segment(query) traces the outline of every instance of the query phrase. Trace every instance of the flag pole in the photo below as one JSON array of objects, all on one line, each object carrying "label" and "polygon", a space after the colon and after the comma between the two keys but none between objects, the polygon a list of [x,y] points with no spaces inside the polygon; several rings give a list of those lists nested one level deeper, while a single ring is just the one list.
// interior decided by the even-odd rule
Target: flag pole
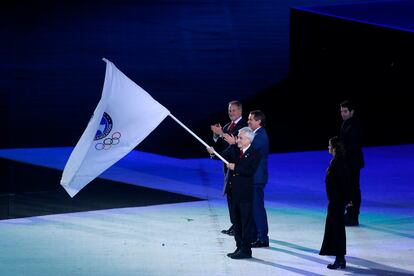
[{"label": "flag pole", "polygon": [[[173,119],[179,124],[186,130],[191,134],[200,142],[207,148],[210,148],[210,146],[206,143],[193,132],[180,121],[170,113],[169,112],[169,116]],[[226,165],[230,163],[214,150],[214,154],[223,161]]]}]

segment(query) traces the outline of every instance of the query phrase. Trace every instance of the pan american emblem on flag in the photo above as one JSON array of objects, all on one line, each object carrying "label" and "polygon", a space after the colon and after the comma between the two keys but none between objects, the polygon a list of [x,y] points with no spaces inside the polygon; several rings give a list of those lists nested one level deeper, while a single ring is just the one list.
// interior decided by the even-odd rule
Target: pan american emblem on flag
[{"label": "pan american emblem on flag", "polygon": [[104,112],[100,123],[99,128],[96,133],[94,140],[99,140],[105,137],[109,134],[112,129],[113,126],[112,119],[109,115],[108,113]]},{"label": "pan american emblem on flag", "polygon": [[[97,131],[94,139],[95,141],[99,141],[95,145],[95,149],[98,150],[107,150],[111,149],[112,146],[115,145],[119,144],[121,136],[121,132],[116,132],[112,133],[111,137],[107,137],[110,133],[113,127],[113,121],[109,114],[106,112],[104,112],[99,127]],[[101,139],[106,138],[103,140]]]}]

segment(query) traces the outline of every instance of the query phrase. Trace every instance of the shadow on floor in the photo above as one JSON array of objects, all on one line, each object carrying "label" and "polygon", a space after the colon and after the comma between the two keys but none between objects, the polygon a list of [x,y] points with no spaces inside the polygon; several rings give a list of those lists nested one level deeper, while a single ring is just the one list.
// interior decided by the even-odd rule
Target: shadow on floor
[{"label": "shadow on floor", "polygon": [[8,160],[0,159],[1,172],[0,177],[1,184],[0,193],[0,219],[7,219],[66,213],[108,209],[117,208],[134,207],[194,201],[203,200],[198,198],[117,182],[101,179],[96,179],[89,184],[72,199],[59,184],[62,172],[58,170],[35,166]]}]

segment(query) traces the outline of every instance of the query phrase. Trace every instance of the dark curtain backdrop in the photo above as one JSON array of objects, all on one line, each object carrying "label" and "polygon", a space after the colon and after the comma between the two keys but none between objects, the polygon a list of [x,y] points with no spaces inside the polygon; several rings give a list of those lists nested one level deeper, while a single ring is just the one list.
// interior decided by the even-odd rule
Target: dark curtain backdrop
[{"label": "dark curtain backdrop", "polygon": [[[326,80],[320,77],[308,87],[307,72],[290,70],[291,56],[296,63],[303,61],[295,58],[307,44],[302,44],[305,31],[317,40],[321,38],[321,28],[308,28],[305,20],[291,33],[291,7],[299,5],[314,5],[354,3],[359,1],[272,1],[268,0],[258,1],[120,1],[23,1],[2,3],[0,10],[0,110],[2,131],[0,148],[72,146],[78,141],[101,95],[105,66],[101,58],[106,57],[128,76],[169,109],[173,114],[207,141],[210,137],[209,124],[227,121],[227,102],[238,99],[244,102],[245,118],[248,110],[261,109],[268,115],[268,127],[273,152],[324,148],[329,137],[337,132],[340,121],[338,104],[340,100],[348,96],[346,92],[329,98],[326,93],[318,93],[319,85]],[[179,156],[205,156],[205,148],[168,117],[137,149]],[[371,135],[368,144],[407,142],[397,138],[375,140],[376,135]],[[363,99],[365,113],[378,111],[378,106],[369,106],[367,99]],[[314,73],[321,68],[316,66],[309,69]],[[289,51],[296,45],[300,50]],[[380,108],[381,112],[387,112],[387,108]],[[333,85],[332,94],[338,88]],[[308,59],[303,62],[316,62]]]}]

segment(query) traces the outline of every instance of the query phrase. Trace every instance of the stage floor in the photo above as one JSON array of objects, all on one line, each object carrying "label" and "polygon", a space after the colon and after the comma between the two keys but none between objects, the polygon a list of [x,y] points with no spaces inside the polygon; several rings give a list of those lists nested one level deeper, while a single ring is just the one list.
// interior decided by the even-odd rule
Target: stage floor
[{"label": "stage floor", "polygon": [[[276,275],[414,275],[414,145],[372,147],[364,149],[367,165],[361,172],[362,206],[359,227],[347,227],[347,269],[343,271],[330,271],[325,268],[332,258],[318,255],[323,236],[327,202],[325,194],[324,176],[330,157],[325,151],[278,154],[272,154],[269,159],[270,179],[265,194],[269,224],[270,248],[253,249],[253,260],[232,260],[225,255],[235,250],[234,238],[219,233],[230,225],[225,200],[222,196],[222,164],[218,161],[206,159],[179,159],[135,151],[131,153],[102,175],[104,179],[205,199],[201,201],[80,212],[0,220],[0,275]],[[35,149],[0,149],[0,158],[62,170],[72,148],[39,148]]]}]

